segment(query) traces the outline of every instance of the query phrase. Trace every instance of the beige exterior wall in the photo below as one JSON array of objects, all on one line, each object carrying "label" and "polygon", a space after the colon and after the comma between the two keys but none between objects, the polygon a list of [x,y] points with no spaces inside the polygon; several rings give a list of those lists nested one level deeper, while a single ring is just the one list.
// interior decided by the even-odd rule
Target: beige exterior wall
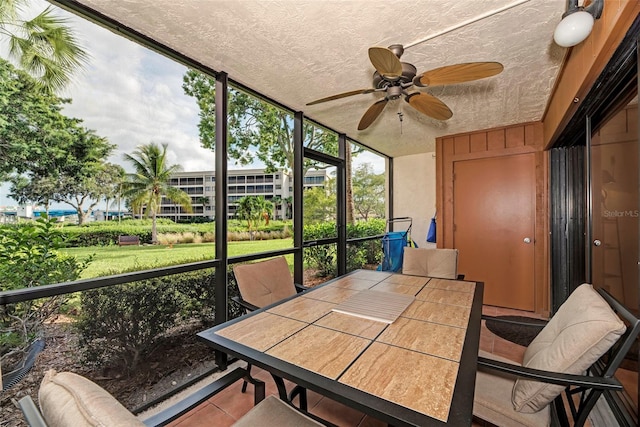
[{"label": "beige exterior wall", "polygon": [[398,157],[393,159],[394,177],[394,202],[393,211],[395,217],[411,217],[413,221],[411,236],[419,247],[426,247],[426,236],[431,219],[436,209],[436,165],[434,152]]}]

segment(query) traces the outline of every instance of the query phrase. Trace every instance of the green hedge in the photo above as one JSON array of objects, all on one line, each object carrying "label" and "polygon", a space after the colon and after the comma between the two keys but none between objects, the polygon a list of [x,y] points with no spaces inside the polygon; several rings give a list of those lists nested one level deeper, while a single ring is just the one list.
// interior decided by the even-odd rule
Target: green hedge
[{"label": "green hedge", "polygon": [[[337,270],[336,261],[336,245],[319,245],[310,247],[304,249],[304,259],[306,267],[317,270],[318,276],[330,276],[335,275]],[[378,264],[382,258],[382,250],[380,241],[373,240],[364,242],[347,244],[347,270],[350,271],[361,268],[368,264]],[[384,234],[387,221],[383,219],[372,219],[367,221],[363,221],[347,226],[347,239],[372,236]],[[305,226],[303,233],[303,240],[308,241],[336,237],[336,222],[323,223]]]},{"label": "green hedge", "polygon": [[[67,238],[71,246],[81,247],[117,245],[119,235],[137,235],[142,243],[151,243],[151,228],[152,222],[149,218],[140,220],[106,221],[93,222],[77,226],[66,226],[62,228],[62,232]],[[169,234],[192,233],[202,235],[215,232],[215,226],[214,222],[202,223],[179,224],[167,219],[157,219],[157,230],[159,234]],[[291,222],[271,221],[269,225],[259,225],[255,231],[268,236],[268,233],[280,233],[286,229],[291,229]],[[241,233],[247,231],[246,224],[236,220],[229,220],[228,231],[232,233]]]},{"label": "green hedge", "polygon": [[[75,325],[80,335],[80,343],[85,363],[121,367],[131,373],[154,349],[157,341],[170,329],[186,319],[199,319],[205,328],[213,324],[215,303],[214,292],[215,275],[212,269],[178,274],[86,291],[81,294],[81,314]],[[229,297],[239,294],[231,270],[229,270]],[[243,313],[242,308],[233,302],[229,307],[229,318],[235,318]]]}]

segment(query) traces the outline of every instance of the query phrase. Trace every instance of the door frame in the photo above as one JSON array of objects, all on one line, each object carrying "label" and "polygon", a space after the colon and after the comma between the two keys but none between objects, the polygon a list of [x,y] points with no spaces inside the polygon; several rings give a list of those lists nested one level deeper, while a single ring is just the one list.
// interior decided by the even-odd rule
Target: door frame
[{"label": "door frame", "polygon": [[508,156],[531,153],[535,153],[535,179],[536,183],[535,206],[535,233],[534,238],[536,242],[534,260],[534,313],[548,317],[550,310],[549,269],[548,173],[549,165],[549,154],[543,151],[543,130],[541,121],[524,124],[502,127],[443,137],[436,139],[436,206],[439,223],[437,239],[437,246],[443,248],[454,248],[453,199],[454,163],[459,161]]}]

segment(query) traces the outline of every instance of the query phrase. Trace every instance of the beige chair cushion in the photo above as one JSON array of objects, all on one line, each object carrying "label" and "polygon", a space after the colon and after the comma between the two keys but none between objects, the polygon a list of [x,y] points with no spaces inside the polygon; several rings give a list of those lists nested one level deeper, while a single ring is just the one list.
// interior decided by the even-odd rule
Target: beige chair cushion
[{"label": "beige chair cushion", "polygon": [[431,277],[449,279],[457,279],[458,249],[425,249],[429,252],[427,262],[428,277]]},{"label": "beige chair cushion", "polygon": [[127,427],[144,426],[144,424],[139,420],[112,396],[99,386],[86,378],[70,372],[64,372],[58,373],[54,370],[49,370],[42,380],[38,395],[41,411],[49,427],[81,427],[90,426]]},{"label": "beige chair cushion", "polygon": [[308,417],[273,395],[270,395],[247,413],[232,426],[235,427],[246,427],[267,426],[290,427],[316,427],[324,425]]},{"label": "beige chair cushion", "polygon": [[[548,427],[550,423],[550,410],[549,406],[533,414],[524,413],[515,411],[511,403],[511,395],[516,378],[506,375],[502,375],[495,371],[487,372],[477,371],[474,399],[473,413],[476,417],[502,427]],[[479,356],[517,365],[519,363],[492,354],[481,351]]]},{"label": "beige chair cushion", "polygon": [[278,257],[269,260],[253,263],[235,265],[233,269],[242,299],[258,307],[263,307],[295,294],[296,292],[295,286],[285,258],[283,257]]},{"label": "beige chair cushion", "polygon": [[405,247],[404,250],[402,274],[439,278],[452,279],[457,279],[457,269],[458,249],[415,248]]},{"label": "beige chair cushion", "polygon": [[428,270],[427,260],[428,256],[428,249],[424,248],[419,248],[405,247],[404,250],[402,270],[402,273],[408,275],[423,276],[427,276]]},{"label": "beige chair cushion", "polygon": [[[523,360],[523,366],[537,369],[574,374],[582,374],[612,346],[626,330],[625,326],[608,304],[593,288],[590,284],[583,284],[574,291],[527,348]],[[516,410],[527,413],[533,413],[545,407],[562,392],[564,386],[541,383],[529,380],[518,379],[513,387],[512,402]]]}]

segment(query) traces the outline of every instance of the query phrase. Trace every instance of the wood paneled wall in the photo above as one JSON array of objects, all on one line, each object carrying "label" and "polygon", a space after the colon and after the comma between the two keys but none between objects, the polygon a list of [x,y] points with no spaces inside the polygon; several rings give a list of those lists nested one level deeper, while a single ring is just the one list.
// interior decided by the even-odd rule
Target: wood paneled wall
[{"label": "wood paneled wall", "polygon": [[453,178],[454,162],[459,161],[493,157],[497,158],[516,154],[533,153],[535,157],[536,178],[535,261],[535,311],[543,315],[549,315],[549,269],[548,230],[548,157],[544,151],[543,126],[541,122],[535,122],[437,138],[436,143],[436,184],[437,192],[436,203],[438,219],[437,237],[438,247],[453,248]]},{"label": "wood paneled wall", "polygon": [[640,12],[640,0],[606,0],[602,16],[595,23],[591,34],[585,41],[569,50],[559,77],[556,81],[555,86],[542,121],[544,126],[545,147],[550,147],[576,112],[582,101],[600,74]]}]

